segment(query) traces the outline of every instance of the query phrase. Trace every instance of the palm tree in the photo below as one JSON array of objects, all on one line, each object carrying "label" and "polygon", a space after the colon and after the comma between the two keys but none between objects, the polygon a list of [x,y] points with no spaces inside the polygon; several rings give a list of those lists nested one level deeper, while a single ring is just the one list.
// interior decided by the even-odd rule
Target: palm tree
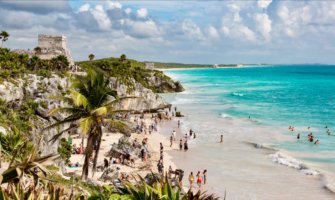
[{"label": "palm tree", "polygon": [[93,54],[89,54],[88,59],[89,57],[90,62],[91,61],[95,58],[95,55]]},{"label": "palm tree", "polygon": [[[102,135],[102,126],[112,126],[116,123],[125,125],[122,122],[111,118],[114,114],[125,111],[121,110],[116,109],[124,98],[117,98],[115,91],[110,88],[108,78],[107,80],[102,70],[86,68],[87,76],[78,76],[73,82],[73,89],[69,89],[69,96],[61,98],[70,105],[67,107],[56,108],[50,111],[50,115],[61,112],[65,112],[70,115],[63,120],[56,123],[46,128],[49,129],[58,126],[62,124],[77,123],[83,135],[87,135],[87,144],[85,152],[85,157],[83,167],[82,176],[83,180],[87,178],[89,169],[89,162],[94,150],[93,166],[92,171],[94,176],[94,174],[96,167]],[[52,137],[51,141],[56,141],[67,129]],[[114,100],[110,100],[110,96],[114,98]],[[130,99],[134,97],[126,97]],[[72,126],[76,128],[77,126]]]},{"label": "palm tree", "polygon": [[60,55],[56,57],[51,59],[52,64],[55,66],[52,66],[59,70],[61,70],[65,69],[69,66],[69,62],[66,56],[62,55]]},{"label": "palm tree", "polygon": [[8,32],[4,31],[3,30],[0,34],[0,38],[2,41],[0,48],[1,46],[2,48],[3,42],[4,42],[8,40],[9,36],[10,36]]}]

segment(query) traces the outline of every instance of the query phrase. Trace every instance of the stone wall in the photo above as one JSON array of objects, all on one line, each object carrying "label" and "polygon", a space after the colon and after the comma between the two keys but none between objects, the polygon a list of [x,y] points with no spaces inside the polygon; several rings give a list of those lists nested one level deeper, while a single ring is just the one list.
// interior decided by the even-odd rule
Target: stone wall
[{"label": "stone wall", "polygon": [[66,37],[61,35],[60,36],[56,35],[45,35],[42,34],[38,35],[38,45],[41,49],[41,53],[38,53],[37,56],[38,56],[42,59],[51,59],[60,55],[62,55],[66,56],[70,64],[70,66],[74,65],[74,62],[70,52],[68,48],[67,49],[67,44]]}]

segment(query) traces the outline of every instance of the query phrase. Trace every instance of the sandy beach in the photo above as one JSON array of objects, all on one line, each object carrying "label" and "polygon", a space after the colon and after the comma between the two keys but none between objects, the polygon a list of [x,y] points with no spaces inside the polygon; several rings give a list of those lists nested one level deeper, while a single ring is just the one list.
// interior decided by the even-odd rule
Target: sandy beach
[{"label": "sandy beach", "polygon": [[[135,162],[135,166],[130,166],[119,164],[112,164],[116,167],[120,167],[120,173],[126,173],[129,175],[133,175],[135,176],[140,175],[144,177],[147,173],[153,172],[158,173],[157,164],[160,158],[160,143],[162,143],[164,148],[164,156],[163,160],[164,166],[164,171],[167,171],[170,165],[172,169],[176,169],[176,165],[172,162],[172,158],[169,152],[171,150],[169,138],[161,134],[162,129],[160,124],[166,122],[164,121],[160,122],[162,123],[158,123],[157,132],[153,131],[152,134],[138,133],[132,133],[130,139],[132,141],[135,139],[140,142],[145,138],[148,138],[148,143],[149,151],[151,155],[147,162],[143,162],[139,157],[134,158]],[[117,144],[120,138],[124,135],[120,133],[111,133],[105,130],[103,134],[97,165],[98,166],[102,166],[105,158],[109,159],[106,155],[111,149],[112,144],[116,143]],[[82,166],[84,162],[84,154],[72,154],[71,159],[70,158],[72,164],[78,163]],[[66,167],[66,173],[76,173],[79,177],[82,172],[82,168],[80,167]],[[103,172],[99,171],[94,174],[93,179],[101,184],[105,184],[99,180]],[[79,147],[83,139],[77,136],[78,137],[74,137],[72,143]],[[148,125],[152,123],[151,114],[145,114],[145,124]],[[129,121],[134,121],[134,117],[133,115]],[[93,177],[92,176],[91,172],[89,172],[89,178]],[[86,138],[84,141],[84,147],[86,144]]]}]

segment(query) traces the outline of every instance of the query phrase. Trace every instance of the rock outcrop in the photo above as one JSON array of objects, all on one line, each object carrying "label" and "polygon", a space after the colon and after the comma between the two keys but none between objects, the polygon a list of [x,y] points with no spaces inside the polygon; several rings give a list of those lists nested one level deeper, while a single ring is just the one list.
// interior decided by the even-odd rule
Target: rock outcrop
[{"label": "rock outcrop", "polygon": [[[34,129],[33,139],[36,144],[40,144],[40,149],[43,154],[56,153],[59,142],[51,143],[48,141],[60,131],[57,130],[63,130],[69,127],[62,126],[48,130],[41,134],[42,129],[61,119],[64,119],[65,114],[53,117],[49,117],[48,112],[51,109],[58,107],[64,106],[64,103],[57,97],[66,95],[66,91],[70,88],[70,77],[64,77],[54,74],[50,77],[44,77],[33,74],[24,75],[24,78],[11,81],[5,81],[0,84],[0,99],[1,99],[8,103],[20,105],[24,102],[26,98],[32,99],[39,104],[35,114],[37,115],[38,120],[33,124],[37,124],[35,131]],[[110,78],[111,86],[117,91],[119,96],[123,97],[128,96],[132,96],[137,97],[125,100],[120,106],[120,109],[128,109],[136,112],[149,111],[153,111],[171,106],[163,98],[144,87],[139,83],[134,82],[135,86],[134,89],[130,91],[126,85],[122,84],[117,84],[116,78]],[[125,129],[125,134],[131,130],[129,129]]]}]

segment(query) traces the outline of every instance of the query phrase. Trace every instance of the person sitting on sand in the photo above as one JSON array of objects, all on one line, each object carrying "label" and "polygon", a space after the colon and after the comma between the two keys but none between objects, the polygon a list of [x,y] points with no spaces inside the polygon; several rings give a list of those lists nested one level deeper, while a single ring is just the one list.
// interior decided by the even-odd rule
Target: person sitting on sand
[{"label": "person sitting on sand", "polygon": [[181,140],[180,138],[180,144],[179,145],[181,151],[183,148],[182,138]]},{"label": "person sitting on sand", "polygon": [[193,172],[191,172],[189,176],[190,190],[193,186],[194,178]]}]

